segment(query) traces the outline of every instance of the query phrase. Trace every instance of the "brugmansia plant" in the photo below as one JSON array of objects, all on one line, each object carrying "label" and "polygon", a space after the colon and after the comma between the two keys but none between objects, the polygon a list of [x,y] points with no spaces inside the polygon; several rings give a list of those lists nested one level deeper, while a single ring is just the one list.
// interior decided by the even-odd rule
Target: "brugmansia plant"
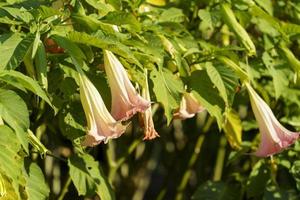
[{"label": "brugmansia plant", "polygon": [[300,2],[285,0],[123,0],[2,0],[0,6],[0,200],[87,199],[131,199],[135,200],[150,199],[240,200],[245,199],[299,199],[300,195],[300,110],[300,37]]}]

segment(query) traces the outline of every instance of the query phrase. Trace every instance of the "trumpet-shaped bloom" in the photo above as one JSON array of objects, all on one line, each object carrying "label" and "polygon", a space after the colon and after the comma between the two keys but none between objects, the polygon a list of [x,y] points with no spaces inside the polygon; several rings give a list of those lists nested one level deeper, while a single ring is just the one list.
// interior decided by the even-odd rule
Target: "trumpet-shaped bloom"
[{"label": "trumpet-shaped bloom", "polygon": [[104,50],[104,63],[105,69],[108,79],[109,84],[111,89],[112,97],[112,107],[111,112],[113,117],[117,120],[126,120],[132,117],[135,113],[139,112],[143,112],[150,107],[150,102],[143,98],[139,95],[130,81],[127,73],[123,66],[114,54],[110,51]]},{"label": "trumpet-shaped bloom", "polygon": [[280,152],[286,148],[294,143],[299,137],[299,133],[290,131],[283,127],[275,117],[271,109],[263,100],[254,90],[247,82],[246,86],[248,90],[250,98],[252,109],[256,119],[258,123],[261,136],[261,140],[258,148],[254,155],[261,157],[266,157]]},{"label": "trumpet-shaped bloom", "polygon": [[196,114],[205,110],[205,109],[197,100],[192,93],[185,93],[182,98],[179,109],[174,113],[174,117],[176,118],[183,119],[191,118],[195,116],[195,114]]},{"label": "trumpet-shaped bloom", "polygon": [[[142,114],[144,130],[144,140],[151,140],[157,137],[159,137],[159,135],[156,131],[154,127],[154,125],[152,117],[152,111],[151,106],[143,113]],[[146,87],[143,89],[143,93],[142,94],[145,99],[149,101],[150,101],[150,96],[149,92],[148,83],[146,83]]]},{"label": "trumpet-shaped bloom", "polygon": [[125,132],[126,126],[121,125],[121,122],[117,122],[111,115],[107,109],[105,105],[101,96],[95,87],[85,75],[80,74],[80,98],[83,106],[87,121],[88,127],[88,131],[84,141],[83,142],[83,146],[95,146],[103,141],[106,143],[109,139],[116,138],[120,136]]}]

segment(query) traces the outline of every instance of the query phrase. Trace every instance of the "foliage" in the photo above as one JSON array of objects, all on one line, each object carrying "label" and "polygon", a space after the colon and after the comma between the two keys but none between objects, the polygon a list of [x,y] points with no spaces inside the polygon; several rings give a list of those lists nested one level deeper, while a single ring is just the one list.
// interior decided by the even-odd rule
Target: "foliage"
[{"label": "foliage", "polygon": [[[253,154],[259,143],[260,137],[248,96],[243,83],[249,81],[272,109],[276,117],[289,129],[299,130],[300,124],[300,48],[300,1],[239,0],[81,0],[2,0],[0,6],[0,200],[82,199],[86,198],[117,199],[270,199],[299,199],[300,191],[300,142],[277,155],[267,158],[257,158]],[[128,128],[121,137],[91,148],[82,146],[87,124],[84,111],[80,103],[78,70],[86,74],[99,91],[108,109],[111,107],[111,95],[103,64],[103,49],[114,53],[125,67],[131,80],[139,91],[149,83],[154,125],[160,137],[152,141],[142,141],[143,128],[138,117],[133,117],[131,122],[124,122]],[[182,95],[190,91],[206,110],[193,118],[182,121],[173,117],[180,106]]]}]

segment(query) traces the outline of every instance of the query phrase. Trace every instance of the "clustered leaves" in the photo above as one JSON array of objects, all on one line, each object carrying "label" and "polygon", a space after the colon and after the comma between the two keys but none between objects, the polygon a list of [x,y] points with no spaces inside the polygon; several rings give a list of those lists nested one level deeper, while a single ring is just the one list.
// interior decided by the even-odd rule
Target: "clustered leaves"
[{"label": "clustered leaves", "polygon": [[[59,199],[97,196],[102,199],[185,199],[253,199],[298,199],[300,186],[299,169],[299,142],[288,148],[299,137],[293,132],[293,139],[286,139],[285,130],[273,115],[289,129],[298,130],[300,122],[300,94],[299,90],[300,76],[299,46],[300,24],[300,1],[244,0],[189,0],[7,0],[0,3],[0,199],[14,200],[19,199]],[[112,122],[122,126],[122,133],[127,130],[119,139],[111,141],[93,148],[85,147],[84,142],[91,122],[86,117],[97,109],[86,109],[89,99],[82,80],[83,73],[90,86],[102,96],[104,108],[112,112]],[[110,57],[124,67],[123,75],[127,75],[138,93],[152,104],[128,113],[117,113],[123,108],[121,103],[122,92],[115,90],[107,65],[110,61],[106,56]],[[265,144],[275,141],[276,151],[260,154],[266,156],[280,153],[270,158],[258,158],[253,155],[257,148],[261,152]],[[245,85],[251,93],[253,112]],[[144,140],[161,136],[153,141],[142,141],[144,132]],[[254,119],[263,116],[258,124]],[[268,139],[263,136],[271,131]],[[260,113],[264,108],[268,113]],[[273,134],[279,130],[281,134]]]}]

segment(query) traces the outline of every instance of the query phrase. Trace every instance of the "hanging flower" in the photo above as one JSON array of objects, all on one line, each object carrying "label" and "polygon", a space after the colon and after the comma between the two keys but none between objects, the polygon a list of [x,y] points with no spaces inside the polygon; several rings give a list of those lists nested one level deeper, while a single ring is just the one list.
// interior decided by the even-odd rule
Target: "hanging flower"
[{"label": "hanging flower", "polygon": [[[156,131],[154,127],[154,125],[152,117],[152,111],[151,106],[143,113],[142,114],[143,123],[144,129],[144,140],[151,140],[157,137],[159,137],[159,135]],[[142,92],[142,96],[147,100],[150,101],[150,97],[148,83],[146,79],[146,87],[144,88]]]},{"label": "hanging flower", "polygon": [[116,138],[120,136],[125,132],[126,126],[124,126],[119,122],[114,119],[109,112],[106,107],[101,96],[95,87],[85,75],[81,73],[79,77],[80,77],[80,97],[84,110],[87,120],[88,126],[88,130],[87,134],[83,143],[84,146],[94,146],[104,141],[106,144],[109,139]]},{"label": "hanging flower", "polygon": [[139,112],[143,112],[150,107],[150,102],[141,97],[137,92],[133,86],[129,79],[126,71],[120,62],[114,54],[110,51],[104,50],[104,64],[109,84],[111,89],[112,97],[112,107],[111,112],[113,117],[117,120],[122,120],[120,121],[126,120],[132,117],[135,113]]},{"label": "hanging flower", "polygon": [[252,109],[259,126],[259,128],[261,135],[261,140],[258,148],[254,155],[261,157],[266,157],[280,152],[286,148],[294,143],[299,137],[299,133],[290,131],[283,127],[275,117],[271,109],[255,91],[248,82],[246,86],[249,93]]},{"label": "hanging flower", "polygon": [[183,119],[191,118],[195,116],[195,114],[196,114],[205,110],[205,109],[197,100],[192,93],[185,93],[182,98],[179,109],[174,113],[174,117],[176,118]]}]

